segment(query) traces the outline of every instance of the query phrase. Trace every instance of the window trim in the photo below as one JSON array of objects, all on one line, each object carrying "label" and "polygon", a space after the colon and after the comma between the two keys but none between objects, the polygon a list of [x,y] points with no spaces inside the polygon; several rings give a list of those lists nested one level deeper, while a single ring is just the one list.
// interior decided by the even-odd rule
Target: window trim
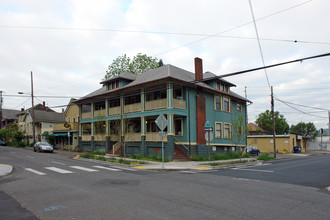
[{"label": "window trim", "polygon": [[236,104],[236,110],[242,112],[242,103],[238,102]]},{"label": "window trim", "polygon": [[[222,95],[218,94],[220,95],[214,94],[214,110],[217,111],[222,111]],[[217,107],[217,104],[216,97],[219,96],[220,100],[219,99],[220,105],[220,109],[217,109],[216,105]]]},{"label": "window trim", "polygon": [[[228,123],[224,123],[224,129],[223,128],[224,132],[223,138],[226,139],[232,139],[232,124]],[[225,135],[225,129],[226,127],[225,126],[228,125],[229,127],[229,133],[227,138]]]},{"label": "window trim", "polygon": [[[223,107],[224,105],[223,110],[225,112],[231,112],[231,98],[227,96],[224,96],[223,99]],[[224,108],[225,106],[225,98],[228,98],[228,111]]]},{"label": "window trim", "polygon": [[[223,138],[223,123],[221,122],[216,121],[215,124],[215,138],[219,139]],[[217,136],[217,124],[220,124],[220,136]]]}]

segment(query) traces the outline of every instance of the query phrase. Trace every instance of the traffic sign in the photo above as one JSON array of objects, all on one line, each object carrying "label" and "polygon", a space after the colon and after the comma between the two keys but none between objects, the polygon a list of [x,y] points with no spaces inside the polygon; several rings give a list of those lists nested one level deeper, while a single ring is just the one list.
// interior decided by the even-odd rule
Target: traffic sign
[{"label": "traffic sign", "polygon": [[212,141],[214,137],[213,132],[206,132],[205,134],[205,138],[207,142],[208,142]]},{"label": "traffic sign", "polygon": [[204,131],[213,131],[213,127],[204,127]]},{"label": "traffic sign", "polygon": [[164,115],[161,113],[157,118],[155,121],[156,124],[161,131],[162,131],[168,126],[168,122]]}]

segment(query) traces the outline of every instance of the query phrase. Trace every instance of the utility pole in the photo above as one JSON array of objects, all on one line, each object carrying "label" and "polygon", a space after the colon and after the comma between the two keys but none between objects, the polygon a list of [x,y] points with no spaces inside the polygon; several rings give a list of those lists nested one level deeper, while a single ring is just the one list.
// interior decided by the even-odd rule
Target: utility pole
[{"label": "utility pole", "polygon": [[273,129],[273,136],[274,152],[274,158],[276,158],[276,137],[275,124],[274,109],[274,105],[273,90],[273,86],[271,86],[271,109],[272,113]]},{"label": "utility pole", "polygon": [[33,141],[33,146],[35,143],[35,122],[34,107],[34,100],[33,85],[33,74],[31,70],[31,91],[32,107],[32,125]]},{"label": "utility pole", "polygon": [[1,122],[2,124],[2,103],[3,101],[2,96],[2,92],[0,89],[0,128],[1,130],[2,126]]}]

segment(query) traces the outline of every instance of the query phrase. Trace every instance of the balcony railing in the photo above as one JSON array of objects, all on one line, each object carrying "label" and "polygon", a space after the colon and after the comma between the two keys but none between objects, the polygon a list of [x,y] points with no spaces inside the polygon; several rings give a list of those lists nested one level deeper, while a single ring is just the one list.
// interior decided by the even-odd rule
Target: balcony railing
[{"label": "balcony railing", "polygon": [[134,104],[125,105],[124,107],[124,113],[140,112],[141,110],[141,103],[136,103]]},{"label": "balcony railing", "polygon": [[126,133],[125,136],[125,142],[141,142],[141,133]]},{"label": "balcony railing", "polygon": [[86,112],[82,113],[82,119],[90,119],[91,117],[91,112]]},{"label": "balcony railing", "polygon": [[91,135],[82,135],[82,141],[91,141]]},{"label": "balcony railing", "polygon": [[115,107],[110,107],[109,110],[109,115],[117,115],[121,113],[121,107],[119,106]]},{"label": "balcony railing", "polygon": [[[159,142],[163,141],[162,140],[162,138],[163,137],[159,136],[158,132],[153,132],[151,133],[147,133],[146,136],[146,141]],[[167,141],[167,133],[163,139],[165,141]]]},{"label": "balcony railing", "polygon": [[159,100],[146,101],[145,104],[145,109],[146,111],[151,110],[160,109],[167,108],[167,99],[157,99]]},{"label": "balcony railing", "polygon": [[54,129],[52,130],[57,131],[65,130],[63,131],[74,130],[79,130],[79,126],[78,122],[74,122],[76,123],[68,123],[69,127],[65,127],[64,124],[64,123],[55,124],[54,127]]},{"label": "balcony railing", "polygon": [[106,116],[106,110],[105,109],[101,109],[99,110],[95,110],[94,113],[94,118],[102,117]]},{"label": "balcony railing", "polygon": [[106,141],[106,135],[104,134],[95,134],[94,137],[94,141]]},{"label": "balcony railing", "polygon": [[186,102],[185,100],[177,99],[174,98],[173,101],[173,107],[176,108],[186,110]]}]

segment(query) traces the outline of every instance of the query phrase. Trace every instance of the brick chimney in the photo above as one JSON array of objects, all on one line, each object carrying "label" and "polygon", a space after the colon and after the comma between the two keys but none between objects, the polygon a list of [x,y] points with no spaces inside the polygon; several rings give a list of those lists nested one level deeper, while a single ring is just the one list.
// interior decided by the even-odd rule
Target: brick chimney
[{"label": "brick chimney", "polygon": [[[204,136],[205,132],[204,131],[204,127],[206,119],[206,111],[205,98],[203,95],[203,91],[199,88],[198,90],[197,88],[196,103],[196,139],[197,145],[205,145],[206,141]],[[202,59],[201,59],[197,57],[195,59],[195,80],[200,82],[203,81],[203,74]]]},{"label": "brick chimney", "polygon": [[45,101],[43,101],[43,108],[47,107],[45,105]]},{"label": "brick chimney", "polygon": [[203,81],[203,72],[202,59],[201,59],[197,57],[194,59],[195,65],[195,80],[198,81]]}]

